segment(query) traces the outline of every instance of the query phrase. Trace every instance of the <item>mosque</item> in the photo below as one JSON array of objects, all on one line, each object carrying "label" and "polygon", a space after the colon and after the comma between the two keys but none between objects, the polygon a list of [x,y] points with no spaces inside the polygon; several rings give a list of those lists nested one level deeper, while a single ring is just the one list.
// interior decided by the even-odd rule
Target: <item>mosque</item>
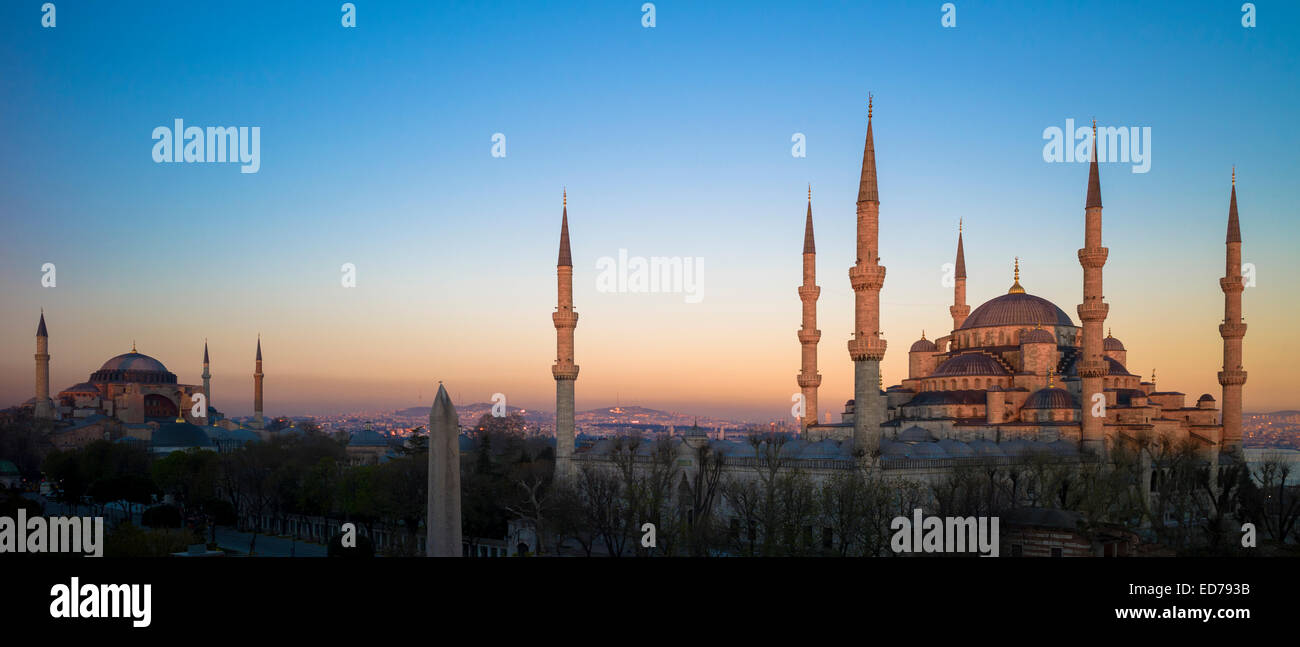
[{"label": "mosque", "polygon": [[36,395],[22,406],[31,407],[35,420],[52,422],[51,440],[58,449],[77,448],[95,440],[106,439],[127,443],[140,443],[154,453],[164,454],[179,450],[198,449],[230,451],[246,443],[262,439],[266,434],[262,408],[263,376],[260,337],[257,342],[254,377],[254,418],[247,425],[241,425],[224,417],[211,403],[209,353],[204,343],[202,385],[181,384],[161,361],[137,351],[134,344],[131,351],[108,359],[83,382],[64,389],[51,398],[49,387],[49,336],[43,311],[36,332]]},{"label": "mosque", "polygon": [[[1082,301],[1076,308],[1079,324],[1062,308],[1022,287],[1017,259],[1013,282],[1007,292],[973,309],[966,302],[965,252],[959,223],[950,331],[934,339],[920,338],[908,348],[908,377],[884,389],[879,368],[887,348],[880,329],[880,293],[887,275],[878,250],[879,200],[870,103],[857,203],[857,261],[848,271],[855,298],[855,328],[846,348],[854,365],[854,398],[847,402],[838,422],[818,422],[818,352],[816,258],[810,189],[805,221],[802,284],[797,290],[802,303],[801,370],[796,379],[805,406],[798,436],[780,448],[785,463],[815,477],[860,466],[922,481],[941,478],[959,465],[1005,464],[1035,455],[1067,463],[1105,456],[1118,444],[1154,437],[1192,442],[1201,454],[1213,460],[1238,455],[1242,437],[1242,341],[1246,328],[1241,316],[1241,245],[1234,172],[1228,210],[1225,276],[1219,282],[1225,297],[1224,322],[1218,327],[1223,341],[1223,370],[1218,373],[1223,410],[1210,393],[1188,403],[1184,392],[1157,389],[1154,376],[1147,382],[1128,369],[1124,343],[1102,330],[1110,307],[1103,299],[1103,269],[1109,250],[1102,246],[1102,201],[1094,131],[1084,213],[1084,244],[1077,254],[1083,270]],[[557,474],[570,479],[581,465],[609,465],[612,440],[576,452],[574,445],[573,396],[579,367],[574,363],[573,337],[578,318],[572,304],[572,271],[566,203],[562,218],[558,269],[559,305],[552,318],[557,331],[557,360],[552,373],[557,382]],[[706,445],[726,457],[726,471],[753,472],[757,448],[742,440],[712,439],[695,428],[675,440],[681,465],[693,470],[695,450]],[[651,440],[638,451],[649,454]]]}]

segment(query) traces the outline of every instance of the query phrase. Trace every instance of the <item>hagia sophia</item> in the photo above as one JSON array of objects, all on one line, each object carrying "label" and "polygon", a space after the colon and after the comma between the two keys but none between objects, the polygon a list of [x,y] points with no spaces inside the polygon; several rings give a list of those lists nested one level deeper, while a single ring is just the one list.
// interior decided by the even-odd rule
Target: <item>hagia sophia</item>
[{"label": "hagia sophia", "polygon": [[36,332],[36,395],[22,406],[31,407],[35,420],[52,422],[51,441],[56,448],[65,449],[83,446],[92,441],[102,439],[141,444],[156,454],[195,449],[227,451],[253,441],[264,440],[267,434],[262,408],[262,358],[260,337],[257,342],[254,377],[254,417],[247,424],[241,425],[227,418],[211,405],[210,362],[206,341],[204,346],[202,385],[179,384],[176,376],[157,359],[138,352],[133,344],[132,351],[108,359],[85,381],[62,390],[51,399],[49,385],[49,336],[43,311]]},{"label": "hagia sophia", "polygon": [[[857,261],[847,272],[855,297],[855,328],[846,348],[854,365],[854,393],[837,422],[818,422],[818,353],[816,256],[810,188],[805,223],[802,284],[797,290],[802,303],[802,327],[796,332],[802,351],[802,368],[796,379],[804,405],[799,435],[780,448],[785,464],[816,477],[861,466],[893,476],[923,480],[938,478],[960,465],[1003,464],[1036,455],[1068,464],[1105,456],[1118,444],[1156,438],[1192,443],[1207,459],[1231,461],[1241,448],[1243,367],[1241,349],[1246,327],[1241,318],[1241,237],[1233,172],[1227,219],[1225,274],[1219,285],[1225,296],[1224,320],[1219,329],[1224,344],[1221,404],[1208,392],[1189,403],[1185,393],[1159,387],[1128,370],[1124,343],[1102,330],[1110,307],[1103,300],[1103,268],[1109,252],[1102,244],[1102,208],[1095,121],[1084,213],[1084,243],[1077,255],[1083,270],[1082,301],[1076,309],[1081,326],[1058,305],[1032,294],[1021,285],[1018,261],[1008,292],[972,309],[966,302],[965,248],[958,225],[950,332],[930,340],[923,334],[908,350],[908,377],[884,389],[879,365],[887,349],[880,330],[880,294],[886,274],[878,249],[879,199],[870,103],[857,202]],[[557,474],[570,479],[581,466],[609,466],[613,440],[604,440],[583,449],[574,449],[573,397],[577,374],[573,339],[578,317],[572,302],[572,271],[566,203],[562,218],[558,267],[557,358],[552,374],[557,382]],[[725,471],[752,472],[761,449],[743,440],[712,438],[696,428],[675,440],[680,465],[697,470],[697,449],[707,446],[726,457]],[[649,454],[653,441],[645,439],[639,453]]]}]

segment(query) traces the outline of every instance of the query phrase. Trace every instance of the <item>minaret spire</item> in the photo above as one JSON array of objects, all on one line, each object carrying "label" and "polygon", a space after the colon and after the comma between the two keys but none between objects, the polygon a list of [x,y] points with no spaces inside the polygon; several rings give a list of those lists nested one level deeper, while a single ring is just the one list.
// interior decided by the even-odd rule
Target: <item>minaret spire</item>
[{"label": "minaret spire", "polygon": [[1241,238],[1235,187],[1235,166],[1233,170],[1226,243],[1226,257],[1225,276],[1219,281],[1225,296],[1224,321],[1219,327],[1223,343],[1223,370],[1218,373],[1218,380],[1222,388],[1222,446],[1225,451],[1235,452],[1240,449],[1242,442],[1242,393],[1247,374],[1242,365],[1242,344],[1247,326],[1242,320],[1242,305],[1241,300],[1245,285],[1241,271]]},{"label": "minaret spire", "polygon": [[563,206],[559,256],[557,267],[558,299],[557,307],[552,317],[557,334],[557,358],[552,370],[556,385],[556,477],[562,479],[570,479],[574,474],[572,461],[575,445],[575,383],[580,369],[574,362],[574,333],[579,315],[573,310],[572,265],[567,218],[567,188],[563,194]]},{"label": "minaret spire", "polygon": [[[204,342],[203,369],[201,376],[203,383],[204,407],[205,414],[211,405],[210,386],[210,378],[208,344],[206,337]],[[205,423],[207,417],[205,415]]]},{"label": "minaret spire", "polygon": [[885,416],[884,403],[878,387],[881,382],[880,365],[886,350],[886,342],[880,336],[880,319],[879,296],[885,277],[885,268],[879,264],[878,246],[879,206],[872,118],[872,98],[869,94],[868,121],[857,205],[857,261],[849,270],[849,278],[855,294],[855,318],[854,337],[848,343],[848,350],[855,367],[854,382],[855,409],[854,422],[854,447],[869,456],[878,449],[881,432],[880,426]]},{"label": "minaret spire", "polygon": [[35,403],[33,413],[35,420],[52,420],[54,416],[54,407],[49,395],[49,364],[50,356],[48,352],[48,334],[42,308],[36,334],[35,372]]},{"label": "minaret spire", "polygon": [[254,419],[252,426],[256,429],[265,429],[263,413],[263,382],[264,376],[262,368],[262,353],[260,343],[260,334],[259,332],[257,343],[254,379]]},{"label": "minaret spire", "polygon": [[956,255],[954,281],[954,302],[950,309],[950,313],[952,317],[954,331],[960,328],[969,314],[971,309],[967,304],[966,295],[967,276],[965,263],[963,237],[962,231],[963,220],[959,218],[959,232]]},{"label": "minaret spire", "polygon": [[816,258],[811,203],[811,188],[809,184],[803,253],[803,284],[797,289],[802,305],[802,325],[797,335],[801,345],[801,371],[797,377],[797,383],[800,387],[804,402],[804,415],[800,421],[802,430],[806,431],[808,425],[818,423],[818,389],[822,379],[817,368],[817,346],[822,332],[817,329],[816,310],[820,289],[816,282]]},{"label": "minaret spire", "polygon": [[1103,353],[1102,331],[1109,307],[1103,300],[1103,269],[1109,250],[1102,246],[1102,208],[1097,155],[1096,124],[1094,119],[1092,150],[1085,214],[1085,246],[1077,252],[1084,274],[1083,301],[1077,308],[1082,324],[1082,353],[1078,360],[1078,374],[1081,379],[1081,439],[1084,450],[1100,455],[1106,452],[1104,418],[1093,415],[1095,398],[1103,397],[1103,378],[1110,372]]}]

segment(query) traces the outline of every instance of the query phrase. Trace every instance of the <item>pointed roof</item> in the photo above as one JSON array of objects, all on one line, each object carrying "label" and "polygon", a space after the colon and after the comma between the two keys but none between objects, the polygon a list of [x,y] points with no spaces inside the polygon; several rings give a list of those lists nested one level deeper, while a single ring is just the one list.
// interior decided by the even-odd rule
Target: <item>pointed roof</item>
[{"label": "pointed roof", "polygon": [[1096,123],[1094,118],[1093,125],[1093,140],[1092,153],[1090,165],[1087,199],[1085,208],[1102,207],[1097,154],[1097,150]]},{"label": "pointed roof", "polygon": [[567,222],[567,190],[565,190],[563,196],[562,230],[561,231],[559,252],[557,266],[572,266],[569,234]]},{"label": "pointed roof", "polygon": [[459,432],[458,417],[454,406],[441,381],[430,411],[430,442],[432,447],[434,435],[440,433],[455,438]]},{"label": "pointed roof", "polygon": [[811,205],[811,189],[809,185],[808,201],[805,230],[803,253],[808,254],[815,253],[814,234]]},{"label": "pointed roof", "polygon": [[961,221],[959,219],[959,234],[956,257],[955,278],[967,278],[965,263]]},{"label": "pointed roof", "polygon": [[[39,323],[38,328],[36,335],[38,337],[48,337],[47,329],[42,310]],[[1235,207],[1233,212],[1235,215]],[[1234,203],[1235,206],[1235,200]]]},{"label": "pointed roof", "polygon": [[1236,168],[1232,169],[1232,196],[1227,204],[1227,242],[1232,243],[1238,243],[1242,242],[1242,224],[1236,218]]},{"label": "pointed roof", "polygon": [[871,201],[879,202],[872,124],[872,99],[869,94],[868,126],[866,136],[860,182],[858,202]]},{"label": "pointed roof", "polygon": [[260,343],[260,334],[257,341],[256,360],[261,362],[262,358],[262,353]]},{"label": "pointed roof", "polygon": [[203,364],[209,364],[208,344],[205,339],[204,348]]}]

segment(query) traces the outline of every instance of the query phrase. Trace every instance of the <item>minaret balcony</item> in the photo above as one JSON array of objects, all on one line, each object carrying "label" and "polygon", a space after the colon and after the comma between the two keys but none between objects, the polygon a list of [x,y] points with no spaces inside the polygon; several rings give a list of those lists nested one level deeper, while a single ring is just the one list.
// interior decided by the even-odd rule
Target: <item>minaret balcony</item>
[{"label": "minaret balcony", "polygon": [[820,386],[822,378],[820,374],[805,375],[801,373],[797,377],[798,386],[802,388],[816,388]]},{"label": "minaret balcony", "polygon": [[1219,282],[1222,290],[1225,294],[1239,293],[1244,290],[1244,281],[1242,275],[1219,278]]},{"label": "minaret balcony", "polygon": [[1220,335],[1225,339],[1239,339],[1245,336],[1247,324],[1239,322],[1234,323],[1225,323],[1219,325]]},{"label": "minaret balcony", "polygon": [[562,364],[555,364],[552,368],[554,379],[559,380],[576,380],[579,372],[579,366],[570,363]]},{"label": "minaret balcony", "polygon": [[1079,318],[1083,321],[1101,321],[1105,319],[1108,313],[1109,305],[1104,302],[1099,298],[1094,299],[1087,299],[1077,307]]},{"label": "minaret balcony", "polygon": [[1081,266],[1085,268],[1099,268],[1103,267],[1108,257],[1108,248],[1104,247],[1098,247],[1096,248],[1085,248],[1078,250],[1078,256]]},{"label": "minaret balcony", "polygon": [[849,268],[849,276],[852,287],[855,291],[866,290],[879,290],[883,285],[886,273],[886,267],[878,265],[856,265]]},{"label": "minaret balcony", "polygon": [[557,311],[552,314],[554,325],[557,329],[570,328],[575,328],[578,320],[578,314],[571,310],[566,311]]},{"label": "minaret balcony", "polygon": [[799,341],[803,344],[817,344],[821,335],[821,330],[808,330],[800,329],[797,334]]},{"label": "minaret balcony", "polygon": [[820,287],[816,285],[809,286],[800,286],[798,289],[798,293],[802,301],[814,300],[818,299],[820,294]]},{"label": "minaret balcony", "polygon": [[852,339],[848,341],[848,350],[853,361],[880,361],[884,356],[887,344],[885,340],[873,337],[866,337]]},{"label": "minaret balcony", "polygon": [[1247,372],[1239,369],[1227,370],[1218,372],[1218,382],[1223,386],[1239,386],[1245,384],[1247,377]]},{"label": "minaret balcony", "polygon": [[1101,359],[1094,359],[1090,360],[1082,360],[1078,362],[1077,369],[1078,375],[1083,378],[1101,378],[1106,377],[1109,373],[1109,367],[1108,363]]}]

